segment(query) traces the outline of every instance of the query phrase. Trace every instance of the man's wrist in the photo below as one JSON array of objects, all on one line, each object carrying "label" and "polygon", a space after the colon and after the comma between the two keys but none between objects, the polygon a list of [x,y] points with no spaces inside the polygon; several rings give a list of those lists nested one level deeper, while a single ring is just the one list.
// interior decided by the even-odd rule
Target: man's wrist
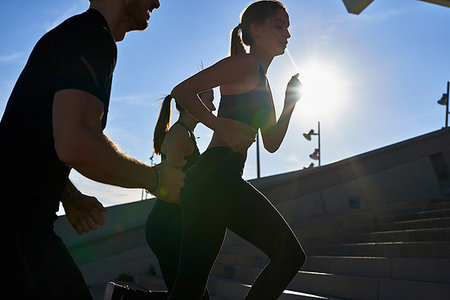
[{"label": "man's wrist", "polygon": [[155,183],[147,189],[147,192],[152,193],[153,193],[159,188],[160,172],[159,168],[157,166],[153,166],[151,169],[153,170],[154,174],[153,178],[154,178],[153,182]]},{"label": "man's wrist", "polygon": [[79,194],[80,192],[76,189],[73,190],[69,192],[70,191],[65,191],[62,198],[61,202],[64,204],[70,201],[74,196]]}]

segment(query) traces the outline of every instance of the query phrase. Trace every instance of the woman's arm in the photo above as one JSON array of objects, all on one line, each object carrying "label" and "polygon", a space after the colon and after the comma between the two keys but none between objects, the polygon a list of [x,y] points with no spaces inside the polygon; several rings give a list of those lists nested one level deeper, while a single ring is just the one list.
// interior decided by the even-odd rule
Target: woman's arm
[{"label": "woman's arm", "polygon": [[241,56],[234,56],[223,59],[212,66],[201,71],[177,85],[171,92],[172,97],[185,109],[206,126],[218,133],[229,146],[234,149],[240,148],[244,144],[250,143],[247,138],[223,126],[219,119],[208,110],[196,95],[202,92],[218,86],[235,82],[241,82],[245,80],[250,76],[258,73],[258,65],[256,59],[249,55],[243,55]]},{"label": "woman's arm", "polygon": [[293,111],[297,102],[300,98],[300,92],[301,84],[298,78],[298,73],[291,78],[288,84],[285,94],[285,100],[283,110],[277,122],[276,120],[275,113],[274,105],[272,100],[272,108],[271,115],[268,122],[261,128],[262,137],[264,146],[266,150],[272,153],[278,150],[285,136],[289,123]]}]

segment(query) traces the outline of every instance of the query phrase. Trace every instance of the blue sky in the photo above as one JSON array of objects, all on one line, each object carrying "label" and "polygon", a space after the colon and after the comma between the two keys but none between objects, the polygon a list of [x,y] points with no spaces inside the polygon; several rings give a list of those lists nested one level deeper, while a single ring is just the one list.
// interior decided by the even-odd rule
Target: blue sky
[{"label": "blue sky", "polygon": [[[359,15],[348,14],[341,0],[284,0],[290,15],[292,37],[289,41],[288,48],[300,72],[300,79],[305,85],[305,96],[297,105],[283,145],[275,154],[261,150],[261,169],[262,177],[301,169],[313,161],[308,157],[316,146],[316,138],[310,143],[300,134],[318,126],[316,122],[321,121],[322,164],[327,164],[439,129],[444,125],[444,107],[435,103],[446,90],[446,82],[450,80],[450,9],[420,1],[410,0],[376,0]],[[201,65],[208,66],[227,56],[229,52],[229,33],[239,22],[239,14],[251,2],[235,0],[160,0],[162,6],[152,14],[149,28],[144,32],[131,32],[118,45],[118,59],[114,77],[108,123],[105,132],[126,153],[148,163],[152,152],[152,133],[159,110],[160,100],[178,83],[199,70]],[[9,95],[34,45],[42,35],[68,17],[86,10],[89,4],[88,0],[52,0],[30,1],[16,0],[0,2],[0,35],[2,39],[0,50],[0,113],[4,110]],[[141,190],[123,189],[93,182],[72,171],[71,178],[82,192],[96,196],[105,206],[140,200]],[[286,54],[273,60],[267,75],[273,92],[277,114],[281,112],[285,87],[291,76],[298,71]],[[245,179],[256,178],[255,147],[250,148],[244,174]],[[196,129],[200,151],[206,150],[212,132],[201,124]],[[221,97],[215,89],[216,105]]]}]

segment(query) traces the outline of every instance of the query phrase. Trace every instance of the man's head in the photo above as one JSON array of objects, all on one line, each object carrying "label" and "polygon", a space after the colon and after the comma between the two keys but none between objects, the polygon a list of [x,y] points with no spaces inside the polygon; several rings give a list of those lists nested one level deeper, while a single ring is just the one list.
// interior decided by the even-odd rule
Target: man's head
[{"label": "man's head", "polygon": [[148,26],[148,22],[150,18],[150,13],[155,9],[159,8],[160,4],[158,0],[124,0],[124,14],[128,27],[127,31],[140,30],[145,30]]},{"label": "man's head", "polygon": [[135,30],[145,30],[148,26],[148,22],[150,18],[150,14],[154,9],[158,9],[160,6],[159,0],[90,0],[90,7],[101,12],[107,21],[112,34],[117,42],[123,40],[126,33]]}]

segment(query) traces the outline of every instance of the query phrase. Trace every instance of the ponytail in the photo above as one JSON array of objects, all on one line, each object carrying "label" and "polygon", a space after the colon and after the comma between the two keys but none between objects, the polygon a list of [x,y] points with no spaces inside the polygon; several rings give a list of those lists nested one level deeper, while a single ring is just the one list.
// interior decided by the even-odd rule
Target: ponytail
[{"label": "ponytail", "polygon": [[239,25],[235,27],[232,31],[231,36],[231,45],[230,54],[231,56],[248,53],[247,52],[241,39],[242,31],[242,27],[240,23]]},{"label": "ponytail", "polygon": [[154,134],[153,145],[154,149],[154,153],[157,155],[161,154],[161,147],[167,131],[168,131],[170,125],[171,113],[171,102],[172,96],[168,94],[164,99],[162,103],[158,119],[155,127]]}]

